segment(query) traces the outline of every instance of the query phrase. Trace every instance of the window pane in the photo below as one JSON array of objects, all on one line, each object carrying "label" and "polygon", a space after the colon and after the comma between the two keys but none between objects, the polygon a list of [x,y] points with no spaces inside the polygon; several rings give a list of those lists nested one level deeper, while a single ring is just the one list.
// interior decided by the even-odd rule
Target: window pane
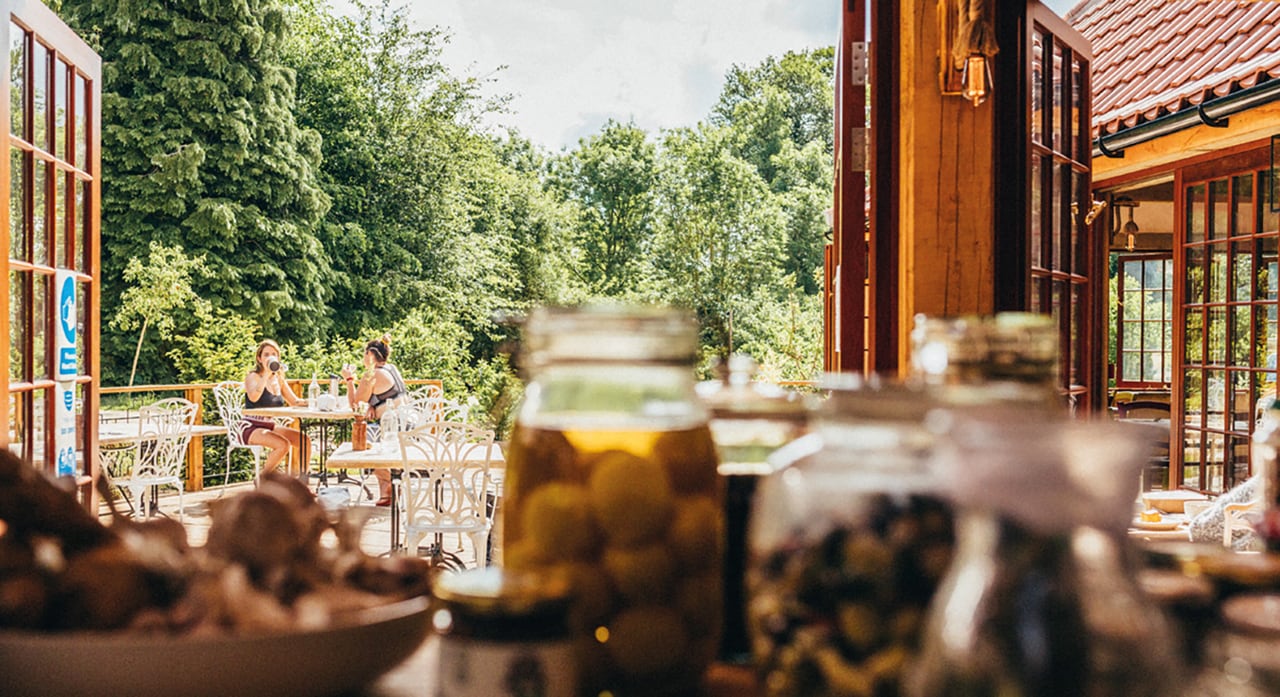
[{"label": "window pane", "polygon": [[1188,424],[1195,425],[1202,425],[1198,417],[1201,412],[1203,404],[1202,383],[1202,375],[1200,370],[1188,370],[1184,377],[1184,411],[1189,415],[1197,415],[1196,420],[1188,419]]},{"label": "window pane", "polygon": [[1256,284],[1255,295],[1257,299],[1272,301],[1277,300],[1277,290],[1280,280],[1278,276],[1277,237],[1272,237],[1258,238],[1257,248],[1258,254],[1257,265],[1259,272],[1256,276]]},{"label": "window pane", "polygon": [[1210,182],[1211,239],[1225,239],[1228,233],[1229,217],[1229,205],[1227,180],[1217,180]]},{"label": "window pane", "polygon": [[86,149],[86,144],[88,136],[88,108],[89,104],[87,92],[88,84],[83,76],[76,74],[74,79],[75,87],[73,96],[75,117],[74,128],[75,151],[74,156],[74,164],[87,172]]},{"label": "window pane", "polygon": [[1072,271],[1084,275],[1087,271],[1085,243],[1087,239],[1087,232],[1083,223],[1085,213],[1088,209],[1091,199],[1087,184],[1088,178],[1086,173],[1069,173],[1074,183],[1072,202],[1076,203],[1078,214],[1072,217],[1070,224],[1071,245],[1073,252]]},{"label": "window pane", "polygon": [[26,113],[24,95],[24,87],[26,83],[24,78],[26,58],[26,34],[20,27],[10,22],[10,72],[11,88],[10,97],[11,119],[11,132],[23,139],[27,138],[25,126]]},{"label": "window pane", "polygon": [[1188,188],[1186,200],[1187,210],[1187,242],[1200,242],[1205,240],[1206,210],[1205,204],[1206,196],[1206,187],[1203,183]]},{"label": "window pane", "polygon": [[1208,341],[1206,363],[1214,365],[1225,365],[1227,356],[1226,347],[1227,319],[1225,307],[1211,307],[1208,311],[1208,324],[1207,331]]},{"label": "window pane", "polygon": [[1136,351],[1124,351],[1121,353],[1122,373],[1122,379],[1129,382],[1134,382],[1141,379],[1141,352]]},{"label": "window pane", "polygon": [[48,368],[46,340],[48,317],[48,310],[47,299],[49,294],[50,276],[38,273],[33,275],[31,330],[32,336],[32,373],[33,379],[46,379],[50,377],[50,372]]},{"label": "window pane", "polygon": [[90,221],[88,215],[88,203],[91,181],[77,181],[77,195],[75,224],[73,228],[75,239],[75,253],[74,268],[79,271],[88,272],[87,250],[84,242],[89,239],[90,227]]},{"label": "window pane", "polygon": [[1082,296],[1083,286],[1076,284],[1070,284],[1072,294],[1069,339],[1070,360],[1069,365],[1069,383],[1077,385],[1083,383],[1080,329],[1082,325],[1084,304]]},{"label": "window pane", "polygon": [[10,382],[20,382],[26,380],[29,355],[26,350],[30,300],[26,282],[30,276],[28,272],[9,271],[9,294],[10,299],[9,314],[9,357],[10,365],[9,378]]},{"label": "window pane", "polygon": [[1057,152],[1062,152],[1064,148],[1064,141],[1063,106],[1065,102],[1064,94],[1065,86],[1063,79],[1063,56],[1062,47],[1055,42],[1052,48],[1053,61],[1052,72],[1052,149]]},{"label": "window pane", "polygon": [[[1221,370],[1205,370],[1206,384],[1205,392],[1206,410],[1210,413],[1222,413],[1225,408],[1225,371]],[[1210,423],[1206,425],[1220,427],[1221,421],[1216,424]]]},{"label": "window pane", "polygon": [[1261,202],[1261,213],[1260,232],[1274,232],[1280,229],[1280,211],[1274,209],[1280,208],[1280,178],[1271,178],[1269,170],[1261,172],[1262,191],[1270,191]]},{"label": "window pane", "polygon": [[1274,305],[1254,305],[1252,308],[1253,312],[1254,330],[1257,334],[1254,338],[1256,354],[1260,367],[1275,370],[1277,363],[1276,309]]},{"label": "window pane", "polygon": [[1051,250],[1047,268],[1055,270],[1062,270],[1067,268],[1068,260],[1064,260],[1062,244],[1061,212],[1064,206],[1063,195],[1063,187],[1070,180],[1063,178],[1063,170],[1058,168],[1052,168],[1050,199],[1051,203],[1048,220],[1047,231],[1051,235],[1050,244]]},{"label": "window pane", "polygon": [[1232,194],[1234,201],[1234,214],[1231,229],[1233,235],[1253,234],[1254,213],[1253,174],[1247,174],[1233,177],[1233,189]]},{"label": "window pane", "polygon": [[1148,352],[1163,350],[1164,323],[1157,319],[1153,321],[1147,321],[1143,323],[1143,349]]},{"label": "window pane", "polygon": [[64,159],[68,158],[66,146],[69,115],[68,100],[68,88],[67,84],[69,69],[68,65],[61,60],[55,60],[53,78],[54,82],[53,89],[54,100],[53,109],[54,129],[53,152],[57,157]]},{"label": "window pane", "polygon": [[1204,310],[1196,308],[1186,312],[1186,326],[1184,334],[1185,354],[1185,362],[1193,364],[1197,364],[1203,361],[1203,316]]},{"label": "window pane", "polygon": [[24,205],[27,179],[24,152],[14,147],[11,151],[11,188],[9,194],[10,232],[10,248],[9,253],[11,258],[26,260],[30,259],[27,234],[27,222]]},{"label": "window pane", "polygon": [[33,262],[39,264],[49,264],[48,236],[45,223],[47,211],[46,201],[48,165],[42,160],[36,159],[34,167],[34,178],[32,194],[33,202],[32,225],[31,225],[33,248]]},{"label": "window pane", "polygon": [[29,460],[28,444],[26,433],[29,422],[29,393],[25,392],[12,392],[8,406],[8,413],[10,452],[24,460]]},{"label": "window pane", "polygon": [[1073,56],[1072,61],[1071,129],[1074,146],[1073,159],[1087,163],[1091,149],[1088,144],[1088,139],[1082,137],[1081,120],[1088,115],[1081,113],[1084,74],[1082,70],[1081,62],[1078,57]]},{"label": "window pane", "polygon": [[1213,244],[1210,249],[1209,278],[1209,295],[1208,302],[1213,303],[1221,303],[1227,301],[1227,250],[1225,244]]},{"label": "window pane", "polygon": [[1031,186],[1030,199],[1030,256],[1032,266],[1045,267],[1044,245],[1042,223],[1042,190],[1043,186],[1041,164],[1041,157],[1032,155],[1031,161],[1030,182]]},{"label": "window pane", "polygon": [[1233,288],[1231,297],[1236,301],[1244,302],[1252,300],[1252,293],[1254,284],[1253,275],[1253,246],[1251,242],[1234,242],[1232,246],[1232,284]]},{"label": "window pane", "polygon": [[1164,270],[1164,265],[1162,260],[1149,260],[1142,263],[1143,283],[1144,287],[1149,290],[1163,288],[1164,282],[1163,276]]},{"label": "window pane", "polygon": [[1186,281],[1184,285],[1186,297],[1184,301],[1188,304],[1202,304],[1205,300],[1204,266],[1205,256],[1205,247],[1190,247],[1185,250],[1186,260]]},{"label": "window pane", "polygon": [[1122,334],[1121,339],[1123,348],[1127,350],[1137,350],[1141,348],[1142,333],[1141,328],[1141,322],[1132,321],[1127,321],[1122,324]]},{"label": "window pane", "polygon": [[33,120],[32,141],[37,147],[48,149],[48,130],[47,126],[48,106],[48,74],[49,50],[37,41],[35,41],[32,65]]},{"label": "window pane", "polygon": [[1232,331],[1231,340],[1231,359],[1232,365],[1241,366],[1251,366],[1251,325],[1252,313],[1249,305],[1230,307],[1232,319],[1231,326]]},{"label": "window pane", "polygon": [[1041,144],[1045,143],[1044,132],[1044,71],[1044,37],[1036,31],[1033,35],[1032,58],[1031,98],[1031,126],[1032,142]]},{"label": "window pane", "polygon": [[66,207],[69,203],[67,192],[67,181],[65,172],[56,168],[52,168],[54,178],[54,197],[51,208],[51,229],[54,251],[52,265],[59,267],[68,267],[66,247]]},{"label": "window pane", "polygon": [[1160,382],[1163,374],[1163,356],[1159,353],[1143,353],[1143,373],[1142,380],[1145,382]]},{"label": "window pane", "polygon": [[1142,318],[1143,306],[1143,297],[1140,285],[1135,284],[1127,287],[1123,295],[1123,317],[1125,321],[1139,320]]},{"label": "window pane", "polygon": [[47,415],[50,389],[43,389],[31,392],[31,406],[32,410],[30,452],[32,463],[42,470],[46,465],[46,441],[49,432]]}]

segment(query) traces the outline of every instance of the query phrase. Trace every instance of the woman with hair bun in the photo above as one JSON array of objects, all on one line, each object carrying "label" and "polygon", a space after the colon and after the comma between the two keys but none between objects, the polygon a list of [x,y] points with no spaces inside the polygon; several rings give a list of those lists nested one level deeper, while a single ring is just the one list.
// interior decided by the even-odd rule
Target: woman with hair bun
[{"label": "woman with hair bun", "polygon": [[[397,368],[388,362],[391,352],[391,339],[387,333],[380,338],[366,343],[363,358],[364,373],[356,384],[354,370],[351,366],[343,366],[342,375],[347,385],[347,397],[353,410],[359,402],[368,402],[367,418],[372,421],[379,419],[385,411],[407,393],[407,388]],[[390,471],[383,468],[373,470],[379,486],[378,506],[389,506],[391,499],[391,484]]]}]

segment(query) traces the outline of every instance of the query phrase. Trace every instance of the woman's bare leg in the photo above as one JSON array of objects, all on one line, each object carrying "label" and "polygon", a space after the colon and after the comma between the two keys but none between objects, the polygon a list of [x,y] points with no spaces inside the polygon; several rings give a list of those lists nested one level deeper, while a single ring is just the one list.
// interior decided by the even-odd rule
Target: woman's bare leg
[{"label": "woman's bare leg", "polygon": [[252,445],[262,446],[268,448],[263,465],[263,473],[271,472],[276,469],[280,461],[286,457],[289,451],[289,443],[287,439],[273,431],[257,430],[250,437],[248,442]]}]

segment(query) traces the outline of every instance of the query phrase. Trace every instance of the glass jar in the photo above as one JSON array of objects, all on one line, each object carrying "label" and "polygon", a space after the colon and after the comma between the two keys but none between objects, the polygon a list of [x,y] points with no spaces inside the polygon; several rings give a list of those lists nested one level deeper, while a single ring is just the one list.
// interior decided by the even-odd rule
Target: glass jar
[{"label": "glass jar", "polygon": [[709,409],[711,430],[720,461],[718,469],[725,482],[724,505],[726,536],[724,574],[724,629],[718,659],[731,663],[747,663],[750,659],[746,614],[747,532],[749,528],[751,504],[760,478],[775,471],[769,459],[776,450],[807,433],[808,408],[798,393],[755,379],[756,362],[746,354],[733,354],[720,378],[698,383],[697,392]]},{"label": "glass jar", "polygon": [[852,376],[830,376],[824,384],[832,393],[815,417],[814,432],[779,450],[774,458],[782,469],[761,481],[752,514],[748,613],[753,653],[765,695],[795,697],[845,694],[896,695],[915,655],[925,610],[953,556],[953,517],[931,463],[935,439],[923,424],[932,404],[921,391],[897,385],[867,386]]},{"label": "glass jar", "polygon": [[910,686],[916,697],[1032,695],[1041,696],[1135,697],[1177,694],[1181,663],[1175,629],[1160,610],[1136,586],[1136,563],[1125,535],[1134,494],[1131,486],[1145,456],[1145,441],[1120,425],[1041,421],[1009,404],[977,413],[959,414],[939,448],[959,509],[956,558],[931,608],[921,659]]},{"label": "glass jar", "polygon": [[436,687],[427,692],[435,697],[490,697],[494,695],[539,695],[545,697],[573,697],[576,693],[573,647],[567,624],[569,585],[562,577],[490,568],[439,575],[434,584],[435,609],[432,614],[433,627],[439,639],[439,665],[433,673]]},{"label": "glass jar", "polygon": [[1061,411],[1062,403],[1058,387],[1058,329],[1051,316],[1020,312],[1006,312],[987,317],[967,316],[941,319],[917,314],[912,333],[911,376],[929,386],[938,399],[957,406],[979,406],[992,403],[1017,403],[1032,407]]},{"label": "glass jar", "polygon": [[695,396],[693,366],[697,344],[696,326],[686,314],[664,308],[535,309],[527,324],[525,362],[531,376],[510,442],[505,483],[504,562],[513,569],[559,570],[569,576],[576,595],[569,619],[575,636],[582,695],[692,695],[717,651],[720,632],[723,517],[716,457],[705,409]]}]

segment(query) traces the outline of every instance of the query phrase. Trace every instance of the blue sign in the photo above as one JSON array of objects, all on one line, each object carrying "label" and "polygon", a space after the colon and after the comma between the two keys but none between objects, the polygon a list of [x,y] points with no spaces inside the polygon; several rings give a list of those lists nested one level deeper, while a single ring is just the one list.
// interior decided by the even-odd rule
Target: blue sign
[{"label": "blue sign", "polygon": [[77,309],[75,276],[71,271],[59,270],[55,279],[58,301],[58,325],[59,329],[56,333],[56,380],[70,380],[75,378],[78,371],[76,342],[77,326]]},{"label": "blue sign", "polygon": [[62,391],[64,406],[68,411],[74,410],[74,392],[69,389]]},{"label": "blue sign", "polygon": [[76,473],[76,461],[74,447],[63,448],[58,451],[56,471],[57,476],[74,476]]}]

